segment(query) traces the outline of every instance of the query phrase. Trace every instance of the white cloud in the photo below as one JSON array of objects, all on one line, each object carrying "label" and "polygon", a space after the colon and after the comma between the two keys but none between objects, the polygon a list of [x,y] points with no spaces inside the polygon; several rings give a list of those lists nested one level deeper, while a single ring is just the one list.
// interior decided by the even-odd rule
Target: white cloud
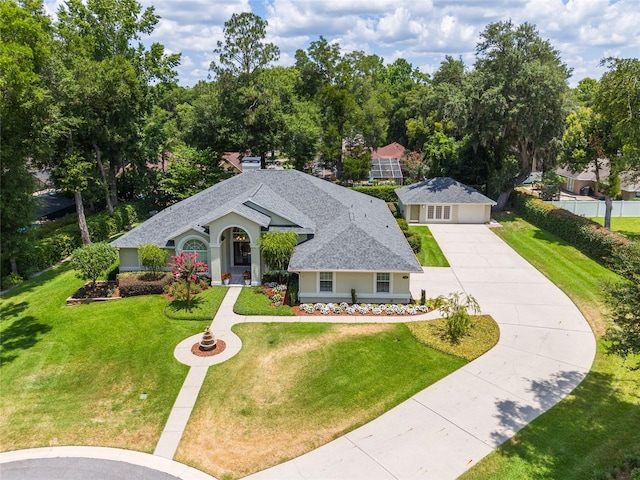
[{"label": "white cloud", "polygon": [[[573,85],[585,76],[599,78],[603,70],[598,64],[600,59],[611,54],[637,57],[640,50],[640,11],[638,0],[303,0],[196,0],[189,2],[170,0],[140,0],[144,7],[153,5],[161,19],[149,41],[161,42],[168,51],[183,52],[183,64],[180,69],[181,84],[192,84],[208,75],[207,69],[217,41],[222,39],[223,24],[235,13],[250,11],[259,13],[268,23],[266,40],[277,45],[281,51],[280,65],[295,64],[294,54],[297,49],[305,49],[321,35],[331,42],[338,42],[343,52],[358,50],[379,55],[389,62],[402,57],[424,72],[436,70],[446,54],[462,58],[468,66],[473,65],[475,47],[480,33],[489,22],[512,19],[515,24],[526,22],[536,25],[542,38],[547,39],[559,51],[564,62],[574,70]],[[64,0],[49,0],[45,2],[46,11],[53,15]]]}]

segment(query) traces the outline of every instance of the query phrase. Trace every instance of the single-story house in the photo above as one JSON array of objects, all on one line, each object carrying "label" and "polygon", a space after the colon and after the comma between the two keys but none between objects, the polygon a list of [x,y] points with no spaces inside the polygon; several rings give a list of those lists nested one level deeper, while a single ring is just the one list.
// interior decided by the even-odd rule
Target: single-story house
[{"label": "single-story house", "polygon": [[475,189],[448,177],[438,177],[400,188],[395,190],[399,200],[398,207],[405,220],[410,223],[485,223],[490,221],[491,207],[497,203],[482,194]]},{"label": "single-story house", "polygon": [[254,168],[232,177],[167,208],[111,243],[119,249],[120,271],[142,270],[137,253],[138,246],[151,243],[166,249],[172,256],[181,252],[197,252],[200,259],[208,264],[213,284],[221,284],[221,273],[232,272],[234,281],[245,271],[250,271],[252,284],[257,285],[268,267],[261,257],[258,240],[266,232],[293,231],[299,236],[287,270],[299,274],[299,297],[302,302],[350,302],[352,288],[361,302],[381,303],[408,302],[411,298],[409,287],[411,272],[422,272],[421,267],[385,202],[295,170],[270,170]]},{"label": "single-story house", "polygon": [[[559,168],[555,171],[562,179],[561,188],[575,195],[591,195],[600,196],[597,186],[597,180],[595,166],[592,164],[584,170],[575,172],[567,168]],[[620,175],[620,187],[622,200],[630,200],[636,198],[640,198],[640,179],[636,179],[628,172]],[[601,162],[602,167],[599,172],[600,179],[606,179],[610,173],[610,168],[607,160]]]}]

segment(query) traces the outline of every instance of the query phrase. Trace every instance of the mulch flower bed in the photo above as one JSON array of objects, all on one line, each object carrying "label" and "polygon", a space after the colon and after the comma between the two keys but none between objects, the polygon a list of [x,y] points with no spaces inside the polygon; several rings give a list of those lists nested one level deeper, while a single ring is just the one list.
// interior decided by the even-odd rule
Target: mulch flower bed
[{"label": "mulch flower bed", "polygon": [[83,299],[90,298],[102,298],[119,297],[120,295],[119,288],[115,282],[96,282],[96,286],[92,288],[91,282],[88,282],[71,295],[71,298]]},{"label": "mulch flower bed", "polygon": [[74,292],[66,301],[67,305],[72,305],[89,303],[97,301],[104,301],[120,299],[120,291],[118,285],[114,282],[107,282],[102,281],[96,282],[96,286],[92,287],[90,282],[87,283]]},{"label": "mulch flower bed", "polygon": [[217,339],[216,345],[214,349],[205,351],[200,349],[200,343],[195,343],[191,348],[191,353],[199,357],[208,357],[220,354],[226,349],[226,344],[223,340]]}]

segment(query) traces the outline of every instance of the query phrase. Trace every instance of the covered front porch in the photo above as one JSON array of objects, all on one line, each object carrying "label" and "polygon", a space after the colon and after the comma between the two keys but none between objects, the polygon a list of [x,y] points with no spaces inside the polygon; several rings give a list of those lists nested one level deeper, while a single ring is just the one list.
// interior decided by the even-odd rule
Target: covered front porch
[{"label": "covered front porch", "polygon": [[236,225],[228,225],[213,234],[212,240],[218,239],[218,243],[214,241],[210,244],[210,256],[211,260],[210,271],[213,285],[220,285],[225,283],[225,277],[230,273],[229,285],[246,285],[244,274],[248,273],[250,280],[250,285],[259,285],[261,277],[261,266],[259,249],[257,242],[259,235],[259,230],[246,225]]}]

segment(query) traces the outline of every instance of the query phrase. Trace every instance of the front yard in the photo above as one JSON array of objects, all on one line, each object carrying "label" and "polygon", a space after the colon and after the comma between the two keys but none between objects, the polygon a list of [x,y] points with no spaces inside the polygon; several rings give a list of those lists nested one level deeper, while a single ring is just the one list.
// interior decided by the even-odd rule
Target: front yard
[{"label": "front yard", "polygon": [[[59,445],[98,445],[153,452],[188,369],[173,358],[173,349],[183,339],[200,332],[209,324],[227,288],[213,287],[194,298],[196,307],[191,312],[157,294],[68,307],[64,300],[83,283],[65,264],[0,296],[0,389],[3,401],[0,410],[0,451]],[[177,455],[179,459],[218,475],[235,477],[264,468],[316,447],[372,419],[465,364],[464,354],[447,355],[425,345],[436,344],[441,332],[402,324],[295,323],[239,324],[234,329],[244,342],[242,352],[227,362],[211,368]],[[237,308],[249,308],[253,313],[275,315],[268,297],[244,287]],[[482,322],[465,344],[481,345],[481,354],[498,341],[494,322]],[[291,308],[278,306],[290,315]]]},{"label": "front yard", "polygon": [[[179,341],[202,330],[210,321],[181,322],[168,320],[162,313],[167,300],[161,296],[147,296],[67,307],[64,300],[84,282],[77,279],[67,265],[63,265],[0,296],[0,331],[1,343],[0,390],[3,394],[0,409],[0,451],[51,445],[96,445],[118,447],[150,452],[154,449],[188,369],[174,360],[173,351]],[[142,392],[147,394],[146,400],[139,399]]]}]

